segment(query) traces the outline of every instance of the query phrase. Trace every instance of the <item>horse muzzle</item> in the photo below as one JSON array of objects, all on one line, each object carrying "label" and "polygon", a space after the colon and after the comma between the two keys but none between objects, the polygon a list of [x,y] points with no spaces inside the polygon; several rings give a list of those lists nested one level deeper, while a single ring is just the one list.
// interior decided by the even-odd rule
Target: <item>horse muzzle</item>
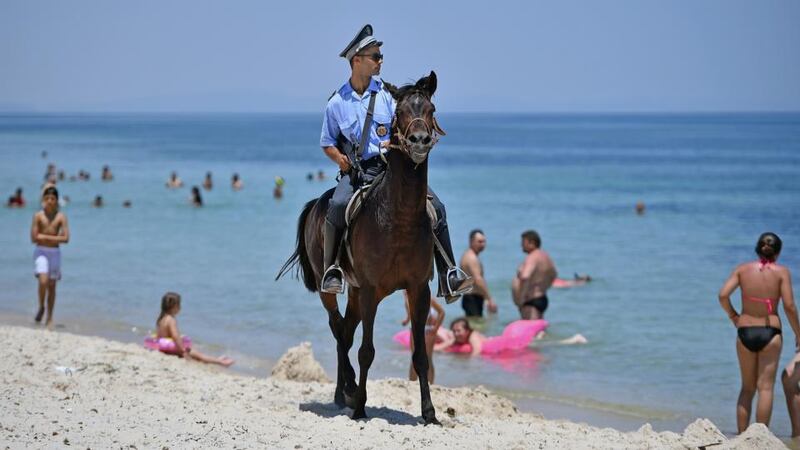
[{"label": "horse muzzle", "polygon": [[433,146],[416,145],[412,145],[409,149],[408,154],[411,160],[416,164],[420,164],[426,160]]}]

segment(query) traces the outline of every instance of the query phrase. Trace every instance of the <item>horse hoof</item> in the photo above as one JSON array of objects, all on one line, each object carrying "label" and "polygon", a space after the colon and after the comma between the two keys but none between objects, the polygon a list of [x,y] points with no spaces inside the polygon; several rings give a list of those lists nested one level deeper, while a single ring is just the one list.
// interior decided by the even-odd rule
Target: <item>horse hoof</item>
[{"label": "horse hoof", "polygon": [[346,407],[347,405],[344,394],[335,394],[334,401],[335,405],[341,409]]},{"label": "horse hoof", "polygon": [[364,409],[358,409],[354,411],[352,417],[351,415],[352,420],[366,419],[367,417],[366,413],[365,413]]},{"label": "horse hoof", "polygon": [[355,410],[357,407],[356,401],[353,395],[348,395],[346,392],[344,395],[344,406],[348,407]]},{"label": "horse hoof", "polygon": [[435,416],[434,416],[430,418],[425,418],[425,426],[431,425],[435,425],[442,426],[441,422],[437,420]]}]

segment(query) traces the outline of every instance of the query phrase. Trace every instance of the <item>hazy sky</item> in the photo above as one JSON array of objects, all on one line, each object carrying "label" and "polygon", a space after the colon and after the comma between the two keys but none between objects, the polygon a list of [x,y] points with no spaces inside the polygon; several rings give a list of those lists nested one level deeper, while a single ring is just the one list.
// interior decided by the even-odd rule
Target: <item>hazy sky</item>
[{"label": "hazy sky", "polygon": [[349,65],[337,55],[364,23],[373,23],[376,37],[384,41],[382,77],[396,84],[412,81],[433,69],[440,76],[436,107],[441,111],[530,111],[534,112],[800,110],[800,2],[793,0],[710,0],[508,1],[472,2],[450,1],[351,2],[341,1],[127,1],[1,0],[0,5],[0,110],[88,111],[321,111],[330,93],[349,77]]}]

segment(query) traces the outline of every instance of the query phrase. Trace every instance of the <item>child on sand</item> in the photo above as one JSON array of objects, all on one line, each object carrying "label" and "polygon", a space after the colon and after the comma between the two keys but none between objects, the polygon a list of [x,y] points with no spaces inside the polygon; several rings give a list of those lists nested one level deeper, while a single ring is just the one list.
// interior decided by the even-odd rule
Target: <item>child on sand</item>
[{"label": "child on sand", "polygon": [[38,296],[39,308],[35,318],[36,323],[40,323],[45,312],[45,296],[47,299],[47,313],[46,326],[51,330],[53,326],[53,311],[55,303],[56,289],[56,282],[61,279],[60,260],[60,244],[69,243],[69,229],[66,216],[58,208],[58,192],[55,186],[46,184],[42,196],[42,203],[43,209],[34,214],[31,229],[31,241],[36,245],[33,256],[35,267],[34,275],[38,280]]},{"label": "child on sand", "polygon": [[181,298],[179,294],[172,292],[167,292],[162,298],[161,312],[157,321],[156,340],[169,339],[174,343],[174,351],[166,351],[161,349],[162,352],[175,355],[181,357],[187,357],[201,362],[221,365],[227,367],[233,364],[234,360],[228,357],[224,356],[217,358],[205,355],[194,349],[185,347],[184,348],[182,336],[178,330],[177,321],[175,317],[181,310]]}]

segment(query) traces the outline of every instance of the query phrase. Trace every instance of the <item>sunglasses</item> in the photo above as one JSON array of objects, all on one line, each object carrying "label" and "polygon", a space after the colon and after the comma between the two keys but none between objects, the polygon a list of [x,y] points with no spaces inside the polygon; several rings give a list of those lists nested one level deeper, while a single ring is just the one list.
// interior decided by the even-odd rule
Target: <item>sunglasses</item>
[{"label": "sunglasses", "polygon": [[376,62],[383,60],[384,55],[380,53],[371,53],[373,54],[365,55],[367,54],[355,55],[358,56],[365,57],[371,59]]}]

